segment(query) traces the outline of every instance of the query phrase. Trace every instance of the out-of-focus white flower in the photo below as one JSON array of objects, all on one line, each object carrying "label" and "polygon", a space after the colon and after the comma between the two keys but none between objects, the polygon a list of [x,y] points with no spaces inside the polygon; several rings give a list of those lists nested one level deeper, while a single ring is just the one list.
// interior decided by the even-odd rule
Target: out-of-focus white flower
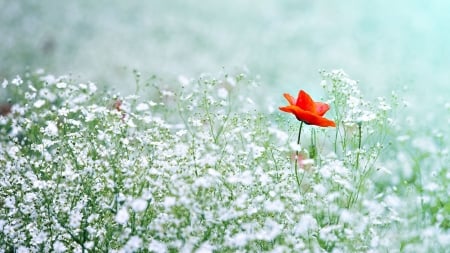
[{"label": "out-of-focus white flower", "polygon": [[71,214],[69,220],[69,226],[73,228],[77,228],[81,225],[82,215],[78,210],[74,210]]},{"label": "out-of-focus white flower", "polygon": [[224,99],[228,97],[228,92],[225,88],[221,87],[223,88],[219,88],[217,92],[218,92],[218,97]]},{"label": "out-of-focus white flower", "polygon": [[39,108],[40,108],[46,103],[45,100],[39,99],[41,100],[37,100],[33,105],[34,107]]},{"label": "out-of-focus white flower", "polygon": [[18,253],[28,253],[30,252],[29,249],[23,246],[19,246],[16,251]]},{"label": "out-of-focus white flower", "polygon": [[94,83],[90,82],[89,85],[89,89],[90,93],[95,93],[97,91],[97,87]]},{"label": "out-of-focus white flower", "polygon": [[57,241],[53,243],[53,250],[58,253],[61,253],[66,251],[67,249],[65,245],[60,241]]},{"label": "out-of-focus white flower", "polygon": [[149,109],[149,105],[146,103],[141,103],[137,105],[136,108],[137,111],[145,111]]},{"label": "out-of-focus white flower", "polygon": [[58,82],[56,85],[56,87],[60,89],[64,89],[67,88],[67,83],[63,82]]},{"label": "out-of-focus white flower", "polygon": [[21,85],[23,82],[23,81],[20,76],[16,76],[11,82],[13,84],[17,86]]},{"label": "out-of-focus white flower", "polygon": [[299,221],[297,225],[296,224],[295,229],[294,231],[296,235],[303,235],[307,233],[309,229],[310,230],[315,230],[317,227],[317,222],[315,218],[310,214],[305,214],[301,216]]},{"label": "out-of-focus white flower", "polygon": [[52,121],[48,121],[47,124],[47,125],[44,130],[44,134],[50,136],[57,136],[58,134],[58,129],[56,123]]},{"label": "out-of-focus white flower", "polygon": [[135,252],[141,248],[142,244],[142,239],[137,236],[132,236],[125,245],[120,252],[129,253]]},{"label": "out-of-focus white flower", "polygon": [[117,213],[115,218],[116,222],[122,225],[124,225],[128,222],[129,218],[129,214],[126,208],[124,207],[117,212]]},{"label": "out-of-focus white flower", "polygon": [[150,243],[148,247],[148,251],[149,250],[153,252],[158,252],[163,253],[167,252],[167,246],[163,243],[154,239],[150,242]]},{"label": "out-of-focus white flower", "polygon": [[4,79],[2,83],[2,87],[5,88],[8,86],[8,80]]},{"label": "out-of-focus white flower", "polygon": [[140,199],[134,199],[131,204],[131,208],[136,212],[140,212],[144,211],[147,207],[147,205],[148,205],[146,200],[142,199],[138,198]]},{"label": "out-of-focus white flower", "polygon": [[175,205],[176,201],[177,200],[173,197],[166,197],[164,200],[163,204],[166,208],[170,208],[171,206]]},{"label": "out-of-focus white flower", "polygon": [[302,149],[300,145],[294,142],[291,142],[290,145],[289,145],[292,151],[301,151],[301,149]]},{"label": "out-of-focus white flower", "polygon": [[185,77],[187,76],[181,75],[179,76],[178,77],[178,82],[184,86],[185,86],[189,85],[190,81],[189,82],[189,78]]},{"label": "out-of-focus white flower", "polygon": [[7,151],[8,155],[13,158],[15,158],[17,153],[18,153],[20,149],[18,148],[20,147],[15,146],[10,147]]}]

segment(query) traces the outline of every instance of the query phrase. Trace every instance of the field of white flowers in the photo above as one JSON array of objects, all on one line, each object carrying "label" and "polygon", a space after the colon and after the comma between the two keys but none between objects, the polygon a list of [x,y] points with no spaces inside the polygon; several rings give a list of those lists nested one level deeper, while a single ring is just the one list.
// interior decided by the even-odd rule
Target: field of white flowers
[{"label": "field of white flowers", "polygon": [[[448,146],[448,129],[441,122],[427,132],[420,126],[424,125],[405,115],[403,98],[394,92],[386,97],[368,101],[360,90],[357,83],[341,70],[321,71],[316,81],[323,95],[312,94],[313,99],[329,104],[331,110],[324,116],[335,122],[336,127],[321,127],[303,124],[301,138],[297,135],[301,121],[277,109],[286,104],[278,104],[264,96],[260,83],[246,74],[203,75],[194,79],[181,78],[174,84],[154,76],[147,78],[135,72],[134,94],[126,96],[101,90],[93,82],[81,82],[69,76],[54,76],[42,71],[32,72],[1,82],[2,109],[0,119],[0,252],[332,252],[446,252],[450,246],[450,178]],[[441,118],[443,122],[450,121],[450,105],[447,104]],[[304,87],[300,86],[283,92],[295,94]]]}]

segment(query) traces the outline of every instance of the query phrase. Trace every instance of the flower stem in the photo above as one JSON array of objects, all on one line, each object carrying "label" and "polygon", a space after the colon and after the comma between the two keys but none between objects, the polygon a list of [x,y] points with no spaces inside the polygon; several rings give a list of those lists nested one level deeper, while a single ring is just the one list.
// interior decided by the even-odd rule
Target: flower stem
[{"label": "flower stem", "polygon": [[361,151],[361,147],[362,131],[362,124],[360,121],[358,124],[358,146],[356,161],[356,169],[360,168],[359,167],[359,159]]},{"label": "flower stem", "polygon": [[[300,189],[302,179],[303,181],[303,176],[301,180],[299,180],[298,173],[298,169],[299,155],[299,151],[297,148],[296,152],[295,161],[295,173],[296,181],[298,185],[299,189]],[[301,121],[298,134],[297,144],[300,145],[300,141],[301,133],[303,125],[303,121]]]}]

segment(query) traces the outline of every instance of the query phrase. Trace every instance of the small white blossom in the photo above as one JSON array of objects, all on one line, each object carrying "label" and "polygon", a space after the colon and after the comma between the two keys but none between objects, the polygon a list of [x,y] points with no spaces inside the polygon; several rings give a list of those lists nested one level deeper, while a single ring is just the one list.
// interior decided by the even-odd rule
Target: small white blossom
[{"label": "small white blossom", "polygon": [[67,88],[67,83],[63,82],[58,82],[56,85],[56,87],[60,89],[64,89]]},{"label": "small white blossom", "polygon": [[58,134],[58,129],[56,123],[52,121],[47,121],[47,125],[44,130],[44,134],[45,134],[49,136],[57,136]]},{"label": "small white blossom", "polygon": [[11,157],[15,158],[17,153],[18,153],[20,149],[18,148],[20,147],[14,146],[10,147],[7,151],[8,155]]},{"label": "small white blossom", "polygon": [[171,97],[175,95],[174,94],[172,91],[162,90],[161,93],[163,96]]},{"label": "small white blossom", "polygon": [[184,86],[185,86],[189,85],[190,81],[188,80],[190,79],[185,76],[181,75],[179,76],[178,77],[178,82]]},{"label": "small white blossom", "polygon": [[136,128],[137,127],[133,120],[132,119],[128,119],[126,123],[128,127],[132,128]]},{"label": "small white blossom", "polygon": [[17,86],[21,85],[23,82],[23,81],[20,76],[16,76],[11,82],[13,84]]},{"label": "small white blossom", "polygon": [[222,88],[218,89],[218,94],[219,98],[226,99],[228,96],[228,92],[225,88]]},{"label": "small white blossom", "polygon": [[33,105],[35,106],[33,107],[40,108],[46,103],[45,100],[39,99],[41,100],[37,100]]},{"label": "small white blossom", "polygon": [[317,229],[317,222],[315,218],[310,214],[305,214],[301,216],[299,221],[297,225],[295,227],[295,231],[294,231],[296,235],[303,235],[307,234],[309,230],[313,230]]},{"label": "small white blossom", "polygon": [[118,224],[124,225],[128,222],[129,218],[129,214],[126,208],[124,207],[117,212],[115,219]]},{"label": "small white blossom", "polygon": [[82,215],[78,210],[74,210],[71,214],[69,220],[69,226],[73,228],[77,228],[81,225]]},{"label": "small white blossom", "polygon": [[137,236],[132,236],[125,245],[122,249],[122,252],[126,253],[130,253],[135,252],[141,248],[142,244],[142,239]]},{"label": "small white blossom", "polygon": [[146,103],[140,103],[136,106],[136,110],[139,111],[145,111],[149,109],[149,105]]},{"label": "small white blossom", "polygon": [[60,241],[55,241],[57,242],[54,242],[53,246],[53,250],[58,253],[61,253],[66,251],[67,249],[65,245]]},{"label": "small white blossom", "polygon": [[167,208],[169,208],[176,204],[176,198],[172,197],[168,197],[170,196],[166,197],[165,198],[163,202],[163,205]]},{"label": "small white blossom", "polygon": [[148,205],[146,200],[142,199],[134,199],[131,204],[131,208],[136,212],[141,212],[146,210],[147,206]]},{"label": "small white blossom", "polygon": [[4,79],[2,83],[2,87],[5,88],[8,86],[8,80]]},{"label": "small white blossom", "polygon": [[90,93],[95,93],[97,91],[97,87],[94,83],[90,82],[89,85],[89,89]]},{"label": "small white blossom", "polygon": [[148,250],[152,252],[156,252],[165,253],[168,251],[167,246],[162,242],[158,241],[154,239],[152,239],[148,247]]},{"label": "small white blossom", "polygon": [[19,246],[16,251],[18,253],[28,253],[30,252],[29,249],[23,246]]},{"label": "small white blossom", "polygon": [[270,212],[280,212],[280,213],[284,211],[285,207],[284,208],[284,203],[277,199],[278,200],[272,201],[266,201],[264,205],[265,209]]}]

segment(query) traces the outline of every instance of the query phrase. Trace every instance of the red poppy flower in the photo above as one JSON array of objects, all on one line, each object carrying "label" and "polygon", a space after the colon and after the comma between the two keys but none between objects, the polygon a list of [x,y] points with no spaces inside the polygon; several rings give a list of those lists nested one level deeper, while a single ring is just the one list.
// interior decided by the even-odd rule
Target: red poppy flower
[{"label": "red poppy flower", "polygon": [[324,127],[335,127],[335,122],[322,116],[328,111],[330,107],[328,104],[320,102],[314,102],[310,96],[304,91],[300,89],[297,100],[289,94],[285,93],[283,95],[289,103],[289,105],[284,107],[278,108],[282,111],[294,114],[298,120],[310,125],[314,125]]}]

